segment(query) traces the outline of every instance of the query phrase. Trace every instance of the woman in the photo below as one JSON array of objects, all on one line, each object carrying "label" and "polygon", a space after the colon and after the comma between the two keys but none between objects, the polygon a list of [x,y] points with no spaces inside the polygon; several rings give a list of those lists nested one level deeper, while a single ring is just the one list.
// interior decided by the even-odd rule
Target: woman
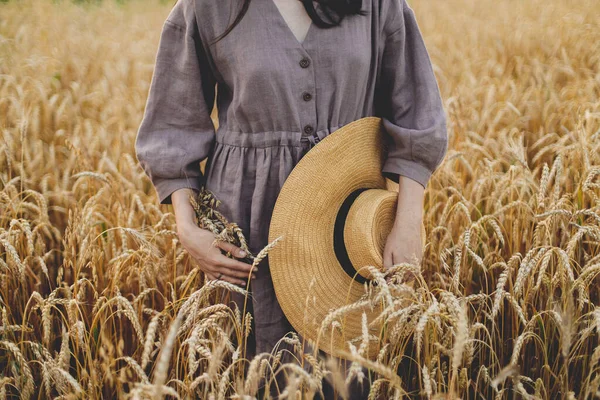
[{"label": "woman", "polygon": [[[167,18],[163,27],[147,104],[136,142],[137,157],[155,187],[161,204],[173,204],[178,233],[183,246],[194,258],[209,279],[219,279],[245,286],[250,267],[248,263],[226,257],[220,250],[229,251],[240,259],[244,257],[235,246],[224,243],[218,249],[210,246],[215,235],[196,226],[187,194],[204,184],[222,203],[219,210],[230,220],[238,224],[248,240],[249,250],[256,254],[266,245],[271,214],[279,191],[294,166],[318,141],[345,124],[366,116],[382,117],[390,148],[382,173],[399,184],[398,213],[384,250],[384,267],[421,257],[421,226],[424,190],[433,172],[441,162],[447,151],[446,117],[432,66],[413,12],[404,0],[321,0],[314,9],[312,0],[302,0],[302,8],[311,21],[305,32],[300,21],[292,31],[274,0],[179,0]],[[250,286],[254,320],[255,353],[270,352],[278,340],[292,329],[277,303],[270,276],[267,257],[253,274]],[[216,133],[210,115],[216,97],[219,125]],[[199,162],[207,158],[205,174],[200,173]]]}]

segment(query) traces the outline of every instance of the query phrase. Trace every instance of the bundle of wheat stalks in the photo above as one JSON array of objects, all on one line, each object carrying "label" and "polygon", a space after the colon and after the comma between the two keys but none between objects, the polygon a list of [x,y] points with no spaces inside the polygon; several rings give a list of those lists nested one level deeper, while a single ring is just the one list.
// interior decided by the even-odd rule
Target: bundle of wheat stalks
[{"label": "bundle of wheat stalks", "polygon": [[[245,312],[213,301],[216,291],[246,291],[221,281],[205,284],[203,274],[179,243],[171,208],[158,205],[155,192],[133,155],[134,140],[145,104],[161,26],[172,5],[148,1],[64,2],[24,0],[0,3],[0,398],[146,398],[153,397],[218,399],[258,397],[260,380],[272,381],[278,373],[290,376],[288,387],[279,388],[283,398],[309,398],[320,390],[321,378],[331,379],[343,396],[346,382],[335,366],[302,353],[296,336],[283,337],[307,368],[283,362],[277,351],[247,359],[244,347],[252,324]],[[371,398],[547,398],[592,399],[600,397],[600,33],[597,0],[515,1],[436,0],[411,3],[424,34],[447,110],[451,138],[449,154],[427,185],[424,218],[428,235],[422,264],[412,287],[391,278],[360,301],[382,303],[387,330],[378,359],[370,363],[361,354],[372,338],[365,335],[353,341],[353,367],[348,378],[371,380]],[[323,324],[330,327],[342,323],[346,309],[333,310]],[[409,306],[397,304],[397,294],[409,295]],[[226,239],[243,240],[230,225]]]}]

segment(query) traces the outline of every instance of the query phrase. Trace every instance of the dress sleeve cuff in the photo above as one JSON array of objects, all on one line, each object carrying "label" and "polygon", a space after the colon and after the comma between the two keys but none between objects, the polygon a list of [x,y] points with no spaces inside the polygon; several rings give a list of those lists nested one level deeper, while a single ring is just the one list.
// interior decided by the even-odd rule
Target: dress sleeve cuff
[{"label": "dress sleeve cuff", "polygon": [[432,174],[432,171],[420,164],[416,162],[404,159],[388,157],[383,166],[382,173],[387,177],[393,180],[394,182],[399,183],[399,175],[405,176],[419,183],[425,188]]},{"label": "dress sleeve cuff", "polygon": [[163,179],[157,180],[154,184],[161,205],[162,204],[172,204],[171,194],[177,190],[184,188],[190,188],[195,190],[199,192],[201,188],[201,182],[196,178],[188,179],[190,178],[177,178],[175,179]]}]

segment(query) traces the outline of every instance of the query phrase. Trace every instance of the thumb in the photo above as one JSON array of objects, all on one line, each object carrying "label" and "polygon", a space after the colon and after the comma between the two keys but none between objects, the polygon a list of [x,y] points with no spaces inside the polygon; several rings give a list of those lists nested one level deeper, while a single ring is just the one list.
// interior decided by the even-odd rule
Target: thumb
[{"label": "thumb", "polygon": [[388,270],[389,269],[393,266],[392,252],[389,246],[385,246],[384,252],[383,255],[383,263],[384,271]]},{"label": "thumb", "polygon": [[246,256],[246,252],[237,246],[231,243],[224,241],[219,241],[217,245],[220,248],[234,255],[239,257],[243,257]]}]

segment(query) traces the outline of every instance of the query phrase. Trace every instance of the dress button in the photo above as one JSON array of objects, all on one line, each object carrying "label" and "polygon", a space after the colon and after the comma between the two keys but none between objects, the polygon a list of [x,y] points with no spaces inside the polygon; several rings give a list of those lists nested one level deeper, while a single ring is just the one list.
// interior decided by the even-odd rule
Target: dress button
[{"label": "dress button", "polygon": [[312,99],[312,95],[308,92],[304,92],[303,95],[303,100],[308,101],[310,101]]},{"label": "dress button", "polygon": [[310,60],[307,58],[302,58],[299,63],[302,68],[307,68],[310,64]]},{"label": "dress button", "polygon": [[314,129],[311,125],[306,125],[304,128],[304,132],[307,134],[311,134],[313,133]]}]

